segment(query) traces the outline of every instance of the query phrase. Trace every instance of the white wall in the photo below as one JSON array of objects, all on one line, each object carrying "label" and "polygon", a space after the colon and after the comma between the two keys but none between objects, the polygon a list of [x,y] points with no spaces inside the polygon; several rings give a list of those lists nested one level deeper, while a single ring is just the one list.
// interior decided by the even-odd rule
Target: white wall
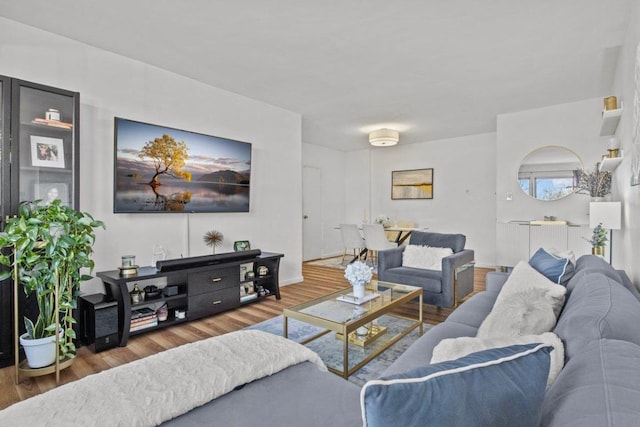
[{"label": "white wall", "polygon": [[637,260],[640,249],[640,186],[630,186],[631,164],[634,156],[634,152],[640,155],[640,134],[633,140],[633,128],[638,125],[634,116],[634,101],[636,88],[635,77],[636,59],[636,54],[640,39],[640,3],[632,2],[627,33],[622,47],[612,94],[617,96],[624,104],[624,109],[617,133],[624,155],[624,160],[614,173],[614,193],[623,203],[623,213],[622,230],[614,232],[614,246],[613,261],[616,268],[624,269],[634,282],[640,282],[640,264]]},{"label": "white wall", "polygon": [[[520,163],[531,152],[544,146],[562,146],[574,152],[581,160],[584,168],[591,171],[606,152],[606,140],[599,136],[603,103],[601,97],[582,101],[499,115],[497,123],[497,222],[541,220],[546,216],[554,216],[559,220],[565,220],[580,227],[569,229],[565,244],[577,257],[590,252],[590,247],[585,239],[591,237],[588,217],[590,196],[585,194],[573,194],[563,199],[552,201],[541,201],[530,197],[521,190],[516,179]],[[538,229],[523,240],[522,230],[518,230],[515,235],[498,231],[496,240],[497,252],[500,256],[495,263],[500,265],[509,260],[513,263],[532,254],[540,246],[564,249],[555,230],[548,229],[543,231]],[[536,237],[540,235],[546,236],[540,241]]]},{"label": "white wall", "polygon": [[[495,261],[495,133],[485,134],[406,145],[353,151],[344,153],[345,180],[330,191],[336,195],[344,188],[344,222],[362,223],[365,218],[371,223],[378,214],[384,214],[393,219],[416,222],[418,226],[428,227],[430,231],[449,233],[464,233],[467,237],[467,247],[475,249],[477,265],[493,266]],[[391,200],[391,172],[395,170],[415,169],[434,168],[434,198],[429,200]],[[339,238],[336,242],[336,251],[342,250]]]},{"label": "white wall", "polygon": [[[107,232],[98,232],[95,248],[96,271],[116,269],[123,254],[136,254],[138,265],[150,264],[152,245],[158,243],[168,250],[170,257],[193,256],[211,253],[201,238],[207,230],[216,229],[224,234],[224,243],[216,252],[232,251],[233,241],[249,239],[254,248],[285,254],[280,271],[281,285],[301,281],[302,244],[301,229],[301,119],[300,115],[215,88],[152,66],[5,19],[0,18],[0,74],[80,92],[81,107],[80,116],[80,207],[107,223]],[[118,116],[253,143],[250,213],[212,214],[113,214],[113,116]]]},{"label": "white wall", "polygon": [[339,230],[335,228],[344,221],[345,207],[344,193],[348,182],[345,177],[345,153],[340,151],[312,144],[302,144],[302,150],[303,166],[314,167],[321,170],[321,194],[304,195],[310,197],[320,197],[322,206],[322,216],[320,250],[320,256],[324,258],[338,255],[342,253],[342,244]]},{"label": "white wall", "polygon": [[[495,266],[495,172],[496,168],[495,151],[496,135],[491,133],[463,137],[376,149],[371,149],[371,213],[370,220],[381,214],[389,216],[392,220],[411,221],[422,227],[427,227],[429,231],[447,233],[462,233],[467,237],[466,247],[475,250],[475,259],[478,266]],[[434,199],[418,200],[391,200],[391,172],[397,170],[423,169],[421,168],[434,168]]]},{"label": "white wall", "polygon": [[[602,99],[598,98],[572,103],[557,105],[514,113],[499,115],[497,123],[497,218],[500,222],[541,219],[545,216],[551,216],[577,224],[588,224],[588,207],[591,197],[581,194],[574,194],[558,201],[540,201],[526,195],[520,188],[517,181],[518,168],[522,160],[533,150],[547,146],[563,146],[576,153],[586,169],[592,170],[606,152],[606,143],[599,137],[602,107]],[[512,201],[507,200],[507,194],[512,194]]]}]

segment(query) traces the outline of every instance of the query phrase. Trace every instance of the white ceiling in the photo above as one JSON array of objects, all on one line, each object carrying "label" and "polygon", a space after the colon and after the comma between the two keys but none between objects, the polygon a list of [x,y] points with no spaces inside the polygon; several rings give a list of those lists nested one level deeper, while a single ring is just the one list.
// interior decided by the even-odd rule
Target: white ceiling
[{"label": "white ceiling", "polygon": [[32,0],[26,1],[0,0],[1,16],[154,65],[217,87],[299,113],[303,116],[303,142],[347,150],[367,148],[367,132],[385,126],[401,131],[399,143],[403,144],[495,131],[497,114],[506,113],[609,95],[632,0],[395,0],[192,0],[188,1],[154,0]]}]

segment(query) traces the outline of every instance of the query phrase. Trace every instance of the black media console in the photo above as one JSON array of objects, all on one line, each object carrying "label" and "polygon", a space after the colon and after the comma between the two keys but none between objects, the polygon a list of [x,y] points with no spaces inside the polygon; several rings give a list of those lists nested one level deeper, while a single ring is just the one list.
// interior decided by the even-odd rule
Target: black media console
[{"label": "black media console", "polygon": [[[159,261],[155,267],[141,267],[134,275],[121,275],[119,270],[96,273],[105,283],[107,295],[118,303],[118,324],[119,346],[126,346],[129,336],[211,315],[271,296],[280,299],[278,272],[280,259],[284,254],[262,252],[258,250],[245,251],[171,260]],[[138,302],[133,303],[130,294],[136,285],[142,292],[145,288],[157,290],[138,298]]]}]

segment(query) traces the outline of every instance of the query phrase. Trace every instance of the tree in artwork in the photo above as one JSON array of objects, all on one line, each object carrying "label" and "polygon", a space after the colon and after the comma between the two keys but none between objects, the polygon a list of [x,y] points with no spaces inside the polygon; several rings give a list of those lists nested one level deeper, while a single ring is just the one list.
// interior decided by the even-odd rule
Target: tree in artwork
[{"label": "tree in artwork", "polygon": [[191,172],[185,171],[183,169],[188,158],[188,147],[184,141],[177,141],[171,136],[163,133],[162,137],[156,138],[152,141],[146,142],[138,156],[144,161],[145,157],[151,158],[155,169],[155,173],[149,183],[153,188],[157,187],[161,184],[159,180],[160,175],[165,175],[185,180],[186,181],[191,181]]}]

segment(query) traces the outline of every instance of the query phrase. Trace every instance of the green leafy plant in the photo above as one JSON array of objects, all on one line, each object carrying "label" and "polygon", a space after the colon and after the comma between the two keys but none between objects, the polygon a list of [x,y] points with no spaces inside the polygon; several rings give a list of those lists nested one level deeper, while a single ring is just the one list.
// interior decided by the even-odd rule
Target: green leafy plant
[{"label": "green leafy plant", "polygon": [[[0,280],[5,280],[15,274],[22,285],[26,296],[33,295],[36,299],[39,311],[38,317],[34,321],[25,316],[24,321],[29,338],[35,339],[54,336],[58,320],[63,334],[59,342],[61,359],[75,357],[75,346],[73,341],[76,337],[73,327],[75,321],[71,311],[76,308],[80,282],[91,277],[80,273],[80,268],[89,268],[91,272],[95,266],[91,256],[95,239],[94,229],[98,227],[105,228],[104,223],[95,219],[88,213],[74,210],[67,206],[62,205],[59,199],[45,206],[41,206],[37,202],[24,202],[20,204],[17,216],[9,219],[3,232],[0,233],[0,248],[9,248],[0,255],[0,264],[13,268],[12,271],[0,272]],[[58,285],[58,313],[55,308],[55,293],[56,281]]]},{"label": "green leafy plant", "polygon": [[606,230],[602,227],[602,223],[599,223],[593,230],[592,238],[590,240],[586,240],[594,247],[605,247],[608,240]]}]

